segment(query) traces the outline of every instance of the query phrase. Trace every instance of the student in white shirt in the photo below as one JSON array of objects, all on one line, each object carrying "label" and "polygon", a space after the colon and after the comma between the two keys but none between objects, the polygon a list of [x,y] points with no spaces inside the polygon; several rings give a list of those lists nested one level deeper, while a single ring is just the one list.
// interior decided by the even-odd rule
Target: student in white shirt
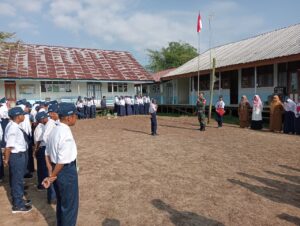
[{"label": "student in white shirt", "polygon": [[27,103],[26,99],[22,99],[24,100],[20,100],[16,103],[18,104],[17,106],[22,108],[22,109],[25,113],[24,118],[25,116],[24,121],[19,124],[19,127],[24,131],[28,138],[27,140],[27,144],[28,148],[26,152],[26,168],[24,177],[27,178],[31,178],[33,177],[32,172],[34,172],[34,162],[33,158],[32,141],[32,130],[29,112],[29,108],[27,107]]},{"label": "student in white shirt", "polygon": [[[2,148],[4,149],[6,145],[4,137],[5,133],[5,129],[7,125],[9,122],[8,110],[7,105],[7,101],[5,97],[4,97],[0,99],[0,126],[2,129],[3,134],[1,138],[2,141],[0,143],[0,151]],[[1,181],[4,176],[4,166],[2,158],[2,150],[0,153],[0,179]]]},{"label": "student in white shirt", "polygon": [[34,151],[33,151],[37,161],[37,189],[40,191],[45,189],[42,185],[42,183],[43,179],[47,177],[48,173],[47,167],[45,159],[45,154],[46,144],[43,139],[44,134],[45,130],[45,125],[48,121],[48,114],[44,111],[40,112],[38,112],[36,116],[36,121],[39,123],[35,129],[34,134],[34,141],[35,145],[34,147]]},{"label": "student in white shirt", "polygon": [[157,120],[156,116],[157,108],[158,107],[156,103],[156,100],[154,99],[153,98],[150,104],[149,111],[149,112],[151,116],[150,118],[151,120],[151,135],[155,136],[156,134],[157,136]]},{"label": "student in white shirt", "polygon": [[219,99],[215,105],[216,113],[216,120],[218,123],[218,127],[222,127],[223,121],[223,116],[225,113],[225,109],[224,111],[225,105],[225,104],[223,100],[223,96],[221,95],[220,94]]},{"label": "student in white shirt", "polygon": [[[58,124],[56,121],[58,119],[55,117],[57,114],[58,108],[58,104],[53,104],[55,105],[50,105],[48,108],[48,113],[51,114],[49,119],[48,116],[45,116],[45,119],[42,119],[42,123],[44,124],[44,131],[42,137],[43,142],[45,143],[45,148],[47,144],[49,137],[52,131]],[[50,162],[48,158],[49,155],[47,154],[46,147],[43,153],[39,153],[44,156],[41,156],[42,160],[41,161],[43,165],[43,168],[45,168],[45,177],[47,177],[52,173],[48,171],[48,169],[49,165],[51,168]],[[48,204],[56,204],[56,195],[53,184],[47,189],[47,200]]]},{"label": "student in white shirt", "polygon": [[134,115],[138,115],[139,113],[139,103],[138,96],[135,96],[134,99]]},{"label": "student in white shirt", "polygon": [[123,96],[121,96],[119,103],[120,107],[119,105],[120,111],[120,116],[125,116],[126,114],[125,104],[125,100]]},{"label": "student in white shirt", "polygon": [[5,158],[4,163],[9,166],[10,182],[12,201],[13,206],[12,209],[12,213],[28,212],[32,210],[31,203],[29,200],[23,200],[24,192],[24,173],[26,165],[25,153],[27,149],[27,144],[23,133],[19,126],[20,123],[24,121],[24,116],[25,112],[20,107],[16,107],[9,110],[8,114],[11,119],[11,121],[7,126],[5,130],[5,139],[6,143],[5,154]]},{"label": "student in white shirt", "polygon": [[49,177],[45,178],[43,182],[44,187],[48,188],[53,182],[57,197],[57,206],[56,211],[57,221],[57,225],[75,226],[77,219],[79,202],[78,185],[78,178],[76,165],[77,151],[77,147],[70,128],[68,127],[75,125],[77,118],[75,105],[70,103],[60,103],[58,111],[60,119],[60,124],[53,129],[49,136],[46,151],[49,155],[52,167],[48,169],[51,173]]}]

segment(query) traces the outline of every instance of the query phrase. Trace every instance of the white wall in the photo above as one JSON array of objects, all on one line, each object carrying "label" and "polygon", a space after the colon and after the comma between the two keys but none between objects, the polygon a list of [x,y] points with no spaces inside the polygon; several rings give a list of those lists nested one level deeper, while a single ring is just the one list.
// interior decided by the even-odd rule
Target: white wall
[{"label": "white wall", "polygon": [[[41,92],[41,85],[40,81],[28,80],[15,80],[16,84],[16,96],[17,100],[25,98],[30,101],[43,100],[47,99],[54,100],[66,99],[75,101],[79,95],[83,97],[87,96],[87,82],[71,81],[71,92]],[[108,86],[107,82],[103,82],[101,87],[102,91],[102,96],[106,96],[107,99],[113,99],[115,95],[134,96],[135,94],[134,83],[127,83],[127,92],[108,92]],[[33,94],[20,94],[20,85],[33,85],[35,89]],[[4,85],[4,81],[0,79],[0,98],[4,97],[5,93]],[[100,99],[98,104],[100,104]]]}]

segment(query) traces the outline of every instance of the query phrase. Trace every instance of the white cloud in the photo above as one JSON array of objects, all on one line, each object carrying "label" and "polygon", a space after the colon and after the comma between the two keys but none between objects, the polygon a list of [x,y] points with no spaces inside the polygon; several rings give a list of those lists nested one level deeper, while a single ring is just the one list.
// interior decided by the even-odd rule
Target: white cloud
[{"label": "white cloud", "polygon": [[212,43],[212,47],[232,42],[251,37],[259,33],[260,31],[265,30],[266,22],[263,16],[257,14],[257,13],[248,11],[248,9],[242,4],[237,1],[219,1],[217,2],[213,2],[205,7],[204,12],[205,12],[203,33],[206,33],[205,48],[209,48],[209,23],[208,21],[209,15],[212,15],[211,23]]},{"label": "white cloud", "polygon": [[9,25],[10,27],[16,29],[23,29],[21,30],[28,29],[32,29],[37,27],[34,24],[30,23],[24,19],[21,20],[16,21],[9,23]]},{"label": "white cloud", "polygon": [[21,11],[30,12],[40,12],[42,10],[43,6],[48,0],[15,0],[11,1],[13,5],[19,9]]},{"label": "white cloud", "polygon": [[7,3],[0,3],[0,16],[15,16],[16,12],[15,8],[11,5]]},{"label": "white cloud", "polygon": [[8,25],[11,29],[26,32],[28,32],[36,36],[37,35],[41,34],[40,33],[38,30],[38,28],[35,24],[31,23],[24,18],[25,17],[21,17],[9,23]]},{"label": "white cloud", "polygon": [[195,30],[195,21],[193,16],[191,27],[186,25],[187,19],[179,21],[174,18],[179,17],[187,13],[179,12],[157,13],[148,13],[140,11],[134,11],[127,6],[136,2],[136,0],[125,1],[121,0],[110,1],[108,0],[87,0],[77,1],[75,5],[71,0],[55,0],[50,5],[50,14],[54,23],[58,26],[75,32],[79,31],[108,43],[118,43],[129,44],[134,50],[143,50],[149,48],[159,48],[166,45],[169,41],[177,41],[182,40],[187,41],[191,41],[191,35],[196,37]]}]

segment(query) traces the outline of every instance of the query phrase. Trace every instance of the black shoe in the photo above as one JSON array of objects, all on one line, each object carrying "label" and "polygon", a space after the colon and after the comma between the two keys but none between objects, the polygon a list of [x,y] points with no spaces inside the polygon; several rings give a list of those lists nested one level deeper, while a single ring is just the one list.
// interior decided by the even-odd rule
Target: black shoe
[{"label": "black shoe", "polygon": [[24,200],[24,203],[26,207],[31,206],[32,206],[32,201],[30,200]]},{"label": "black shoe", "polygon": [[13,207],[12,209],[12,213],[26,213],[31,211],[32,210],[32,206],[27,206],[19,208],[17,207]]},{"label": "black shoe", "polygon": [[30,179],[33,178],[33,175],[30,173],[28,173],[24,175],[25,180],[26,179]]}]

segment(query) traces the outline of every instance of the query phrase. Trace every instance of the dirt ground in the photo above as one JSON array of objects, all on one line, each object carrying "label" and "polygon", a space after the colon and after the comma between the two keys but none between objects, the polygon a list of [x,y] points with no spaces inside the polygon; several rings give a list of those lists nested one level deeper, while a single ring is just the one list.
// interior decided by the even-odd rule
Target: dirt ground
[{"label": "dirt ground", "polygon": [[[199,132],[196,117],[182,117],[178,118],[158,117],[158,136],[150,136],[150,116],[129,116],[131,117],[113,119],[101,118],[80,121],[72,128],[78,149],[80,204],[78,220],[78,226],[100,225],[105,226],[117,226],[121,225],[136,226],[195,226],[218,225],[248,226],[265,225],[300,225],[300,137],[262,131],[253,131],[226,124],[221,128],[216,128],[215,122],[208,126],[206,132]],[[12,214],[9,200],[7,178],[0,186],[0,225],[20,225],[24,226],[41,225],[55,225],[55,206],[51,206],[46,203],[46,192],[38,192],[35,187],[35,179],[25,180],[29,186],[28,196],[33,202],[34,210],[26,214]]]}]

